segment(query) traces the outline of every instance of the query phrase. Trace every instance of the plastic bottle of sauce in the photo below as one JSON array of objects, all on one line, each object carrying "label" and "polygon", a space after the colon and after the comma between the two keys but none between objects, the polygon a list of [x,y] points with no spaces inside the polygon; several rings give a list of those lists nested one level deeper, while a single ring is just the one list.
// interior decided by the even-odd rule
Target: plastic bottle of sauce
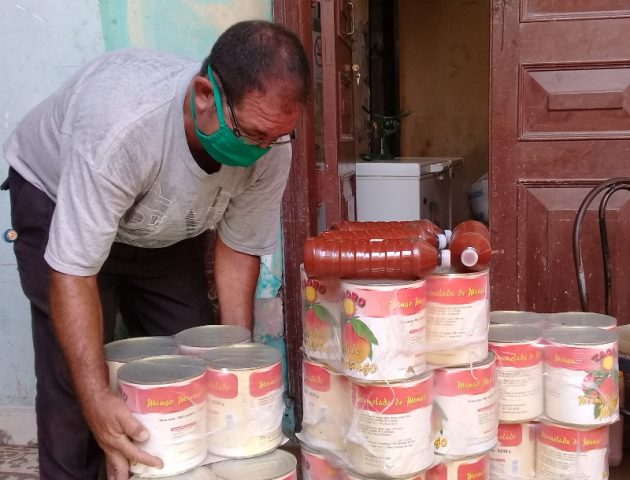
[{"label": "plastic bottle of sauce", "polygon": [[306,240],[304,248],[304,265],[306,273],[309,277],[326,277],[356,279],[416,279],[421,278],[432,272],[435,268],[448,262],[448,253],[443,254],[424,240],[418,239],[384,239],[374,240],[364,239],[330,240],[319,237],[311,237]]},{"label": "plastic bottle of sauce", "polygon": [[451,266],[455,271],[464,273],[480,271],[488,268],[492,254],[490,243],[490,234],[488,229],[483,223],[473,220],[469,220],[461,223],[456,226],[453,231],[449,246],[451,253]]},{"label": "plastic bottle of sauce", "polygon": [[446,248],[446,237],[442,234],[435,235],[424,230],[420,230],[410,227],[398,227],[394,226],[375,230],[332,230],[323,232],[318,236],[330,240],[369,239],[412,239],[417,238],[425,241],[434,247],[441,249]]},{"label": "plastic bottle of sauce", "polygon": [[437,237],[438,248],[446,248],[450,239],[451,231],[442,229],[429,220],[424,219],[409,221],[369,221],[365,222],[343,221],[331,224],[330,231],[367,231],[399,229],[408,229]]}]

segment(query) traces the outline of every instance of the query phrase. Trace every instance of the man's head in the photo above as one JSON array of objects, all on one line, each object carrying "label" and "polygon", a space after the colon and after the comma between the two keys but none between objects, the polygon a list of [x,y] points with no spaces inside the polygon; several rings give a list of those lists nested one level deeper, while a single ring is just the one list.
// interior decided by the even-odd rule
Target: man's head
[{"label": "man's head", "polygon": [[271,87],[282,86],[284,99],[304,104],[308,101],[311,85],[309,63],[302,44],[296,35],[279,25],[264,21],[257,20],[240,22],[230,27],[218,38],[209,55],[204,61],[199,74],[205,76],[209,65],[220,78],[226,93],[234,104],[238,106],[247,93],[253,91],[265,92]]},{"label": "man's head", "polygon": [[[284,139],[292,132],[303,107],[310,95],[310,73],[307,56],[297,36],[278,25],[264,21],[245,21],[233,25],[220,36],[193,83],[191,104],[195,121],[196,139],[200,141],[206,151],[220,163],[234,164],[249,164],[252,157],[260,156],[268,146]],[[224,153],[232,148],[250,160],[232,162]],[[247,143],[250,149],[240,146],[239,142]],[[234,133],[238,138],[238,143],[233,139]]]}]

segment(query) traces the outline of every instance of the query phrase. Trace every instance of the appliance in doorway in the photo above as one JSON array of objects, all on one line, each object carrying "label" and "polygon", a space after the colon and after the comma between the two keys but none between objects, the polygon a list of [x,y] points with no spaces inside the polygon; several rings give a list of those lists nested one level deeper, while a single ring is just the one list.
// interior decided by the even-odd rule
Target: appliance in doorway
[{"label": "appliance in doorway", "polygon": [[429,219],[442,228],[452,228],[452,181],[455,169],[463,166],[463,159],[459,157],[401,157],[388,161],[361,161],[356,163],[356,204],[358,221],[391,221]]}]

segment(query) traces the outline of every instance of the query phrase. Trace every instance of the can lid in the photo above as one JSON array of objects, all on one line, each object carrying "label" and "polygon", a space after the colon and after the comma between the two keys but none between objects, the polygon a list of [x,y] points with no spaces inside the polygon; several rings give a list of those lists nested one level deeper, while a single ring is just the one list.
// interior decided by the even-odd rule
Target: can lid
[{"label": "can lid", "polygon": [[368,280],[370,279],[363,280],[359,279],[345,280],[342,279],[341,286],[342,289],[351,288],[359,288],[371,290],[393,290],[403,288],[411,288],[420,287],[424,284],[424,280]]},{"label": "can lid", "polygon": [[557,326],[549,329],[545,332],[545,337],[548,341],[564,345],[573,346],[601,345],[618,341],[618,335],[612,331],[594,327],[576,326]]},{"label": "can lid", "polygon": [[527,325],[492,324],[489,329],[489,341],[496,343],[512,343],[531,342],[541,339],[542,335],[541,330],[533,326]]},{"label": "can lid", "polygon": [[430,378],[433,378],[433,370],[429,370],[413,376],[395,380],[364,380],[357,378],[349,378],[351,384],[362,386],[375,387],[389,387],[398,386],[405,387],[406,384],[411,384],[417,382],[422,382]]},{"label": "can lid", "polygon": [[524,325],[534,325],[539,324],[545,320],[546,316],[543,314],[526,311],[492,311],[490,314],[490,323],[495,324]]},{"label": "can lid", "polygon": [[273,365],[281,361],[281,353],[275,348],[259,343],[248,343],[216,348],[203,353],[201,357],[205,360],[206,365],[211,368],[217,369],[242,370],[249,370],[253,368],[259,368]]},{"label": "can lid", "polygon": [[251,334],[249,330],[241,326],[225,325],[205,325],[187,329],[182,331],[175,335],[175,339],[178,345],[203,348],[213,348],[241,343],[248,343],[251,339]]},{"label": "can lid", "polygon": [[118,370],[118,379],[127,383],[147,385],[158,385],[188,380],[201,376],[205,373],[205,366],[203,361],[194,357],[179,355],[164,355],[162,356],[149,357],[127,363]]},{"label": "can lid", "polygon": [[124,363],[151,356],[166,355],[173,355],[177,353],[177,345],[175,339],[170,336],[157,336],[153,337],[139,337],[120,340],[108,343],[104,347],[106,360]]},{"label": "can lid", "polygon": [[464,266],[468,267],[472,267],[476,265],[479,259],[478,251],[473,247],[466,247],[462,252],[460,256],[460,260]]},{"label": "can lid", "polygon": [[295,470],[297,466],[297,460],[291,453],[279,449],[268,454],[256,457],[244,459],[228,460],[212,464],[211,469],[218,479],[225,480],[272,480],[289,474]]},{"label": "can lid", "polygon": [[569,326],[588,326],[600,328],[614,328],[617,324],[616,318],[608,315],[590,312],[561,312],[555,313],[547,314],[547,319],[551,326],[558,326],[562,325]]},{"label": "can lid", "polygon": [[489,351],[487,356],[482,360],[476,362],[470,363],[460,364],[452,366],[446,367],[442,367],[437,369],[438,372],[446,372],[450,373],[464,370],[468,370],[476,368],[483,367],[490,365],[494,363],[496,358],[495,354],[491,351]]}]

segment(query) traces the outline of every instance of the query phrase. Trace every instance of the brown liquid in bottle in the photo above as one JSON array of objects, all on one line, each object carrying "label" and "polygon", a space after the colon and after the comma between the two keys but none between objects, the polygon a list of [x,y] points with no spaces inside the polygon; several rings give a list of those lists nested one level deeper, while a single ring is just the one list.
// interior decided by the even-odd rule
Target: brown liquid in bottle
[{"label": "brown liquid in bottle", "polygon": [[488,268],[491,260],[492,253],[490,243],[490,234],[488,229],[483,223],[472,220],[468,220],[457,225],[453,231],[449,247],[451,251],[451,266],[455,271],[464,273],[480,271]]},{"label": "brown liquid in bottle", "polygon": [[359,222],[345,221],[334,223],[329,230],[342,230],[346,231],[367,230],[377,230],[393,228],[411,228],[417,230],[422,230],[433,235],[444,234],[444,231],[429,220],[423,219],[418,220],[408,221],[387,221]]},{"label": "brown liquid in bottle", "polygon": [[308,276],[323,278],[327,277],[355,279],[416,279],[421,278],[432,272],[440,263],[440,254],[438,250],[422,239],[392,239],[374,240],[362,239],[330,240],[320,237],[311,237],[306,240],[304,248],[304,268]]},{"label": "brown liquid in bottle", "polygon": [[329,240],[350,240],[355,239],[359,240],[386,239],[420,239],[425,241],[435,248],[439,247],[439,240],[437,236],[426,231],[408,227],[389,227],[376,230],[332,230],[323,232],[318,236]]}]

